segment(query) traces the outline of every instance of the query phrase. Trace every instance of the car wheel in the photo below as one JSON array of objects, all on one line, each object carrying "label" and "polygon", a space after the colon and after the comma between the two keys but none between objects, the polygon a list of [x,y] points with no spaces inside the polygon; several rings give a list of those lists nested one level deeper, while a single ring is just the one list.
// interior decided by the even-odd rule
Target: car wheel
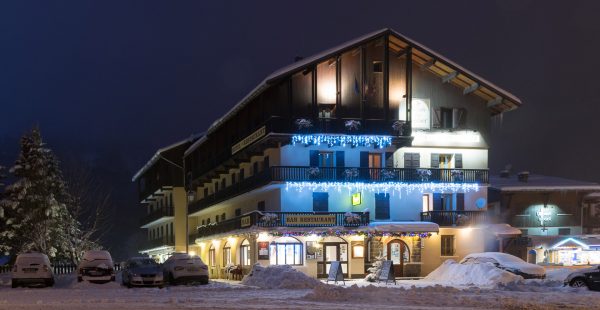
[{"label": "car wheel", "polygon": [[579,287],[577,288],[586,287],[587,289],[587,284],[583,278],[577,278],[575,279],[574,279],[570,282],[570,286],[573,287]]},{"label": "car wheel", "polygon": [[50,287],[54,286],[54,280],[52,279],[48,279],[50,280],[47,280],[45,284]]},{"label": "car wheel", "polygon": [[173,285],[177,285],[177,281],[174,278],[172,273],[169,273],[168,279],[170,284]]},{"label": "car wheel", "polygon": [[17,281],[13,279],[11,282],[11,286],[12,288],[16,288],[18,287],[18,283]]},{"label": "car wheel", "polygon": [[116,277],[114,276],[112,276],[110,280],[110,281],[115,282],[116,281]]}]

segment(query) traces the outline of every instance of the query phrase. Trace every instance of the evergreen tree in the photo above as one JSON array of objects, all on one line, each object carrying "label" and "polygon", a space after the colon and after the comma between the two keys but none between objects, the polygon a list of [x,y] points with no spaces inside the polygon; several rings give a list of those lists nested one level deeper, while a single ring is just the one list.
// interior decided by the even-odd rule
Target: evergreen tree
[{"label": "evergreen tree", "polygon": [[38,129],[34,128],[31,133],[23,136],[20,141],[21,147],[20,154],[14,165],[9,171],[15,177],[15,182],[7,186],[0,204],[4,214],[0,221],[5,228],[0,233],[0,251],[7,252],[13,255],[26,251],[38,251],[46,254],[55,259],[73,259],[75,255],[74,250],[80,234],[78,222],[74,219],[69,210],[74,202],[68,192],[60,170],[58,160],[49,149],[45,147]]}]

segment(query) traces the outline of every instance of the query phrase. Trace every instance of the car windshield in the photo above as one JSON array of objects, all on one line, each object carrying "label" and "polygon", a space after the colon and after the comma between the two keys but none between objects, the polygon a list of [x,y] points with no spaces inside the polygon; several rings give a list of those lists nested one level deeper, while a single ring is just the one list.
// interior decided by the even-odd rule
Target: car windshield
[{"label": "car windshield", "polygon": [[143,259],[141,260],[134,260],[130,262],[130,266],[131,268],[140,267],[155,267],[159,265],[153,260],[151,259]]}]

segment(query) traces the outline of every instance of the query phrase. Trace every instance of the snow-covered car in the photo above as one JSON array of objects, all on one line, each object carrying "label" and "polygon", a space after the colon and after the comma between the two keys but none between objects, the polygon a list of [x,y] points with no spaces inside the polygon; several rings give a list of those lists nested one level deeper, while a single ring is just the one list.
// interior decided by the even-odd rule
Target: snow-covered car
[{"label": "snow-covered car", "polygon": [[102,250],[92,250],[84,252],[84,255],[77,268],[78,283],[84,280],[94,282],[104,282],[115,281],[115,274],[113,261],[109,252]]},{"label": "snow-covered car", "polygon": [[586,287],[591,290],[596,290],[600,291],[600,266],[595,266],[595,267],[580,269],[575,271],[568,275],[564,282],[565,285],[569,285],[573,287]]},{"label": "snow-covered car", "polygon": [[35,284],[49,286],[54,286],[54,276],[50,262],[46,254],[38,253],[24,253],[18,255],[12,270],[11,277],[12,287],[15,288],[22,285],[33,285]]},{"label": "snow-covered car", "polygon": [[208,284],[208,266],[203,262],[199,256],[195,255],[191,255],[184,253],[175,253],[163,263],[163,276],[170,284],[175,285],[182,283],[198,282],[202,284]]},{"label": "snow-covered car", "polygon": [[494,265],[496,267],[521,276],[526,279],[544,279],[546,274],[545,269],[542,267],[534,264],[528,263],[517,257],[506,253],[494,252],[486,252],[482,253],[474,253],[466,256],[461,260],[460,264],[481,264],[486,263]]},{"label": "snow-covered car", "polygon": [[136,258],[131,258],[124,263],[124,268],[122,271],[122,284],[127,287],[138,286],[157,286],[162,288],[164,284],[162,269],[160,265],[150,258],[144,257],[134,257]]}]

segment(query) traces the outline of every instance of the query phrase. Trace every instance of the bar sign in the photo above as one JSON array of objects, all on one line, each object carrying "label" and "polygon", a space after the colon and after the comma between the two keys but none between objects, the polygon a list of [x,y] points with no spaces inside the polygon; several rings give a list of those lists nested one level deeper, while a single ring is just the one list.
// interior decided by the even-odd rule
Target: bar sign
[{"label": "bar sign", "polygon": [[243,228],[251,226],[251,217],[249,216],[245,216],[240,219],[240,224],[241,228]]}]

